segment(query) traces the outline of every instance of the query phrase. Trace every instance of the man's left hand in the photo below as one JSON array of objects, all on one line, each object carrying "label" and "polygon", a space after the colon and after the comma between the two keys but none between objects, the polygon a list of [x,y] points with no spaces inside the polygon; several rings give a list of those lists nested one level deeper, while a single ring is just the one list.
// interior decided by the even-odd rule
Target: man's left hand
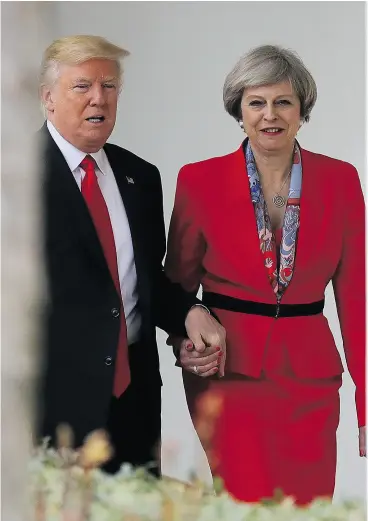
[{"label": "man's left hand", "polygon": [[185,325],[188,337],[193,342],[194,348],[198,353],[203,353],[207,347],[220,348],[223,354],[219,366],[219,376],[223,377],[225,373],[224,372],[226,357],[226,332],[222,325],[208,313],[205,309],[200,306],[194,306],[188,313],[185,321]]}]

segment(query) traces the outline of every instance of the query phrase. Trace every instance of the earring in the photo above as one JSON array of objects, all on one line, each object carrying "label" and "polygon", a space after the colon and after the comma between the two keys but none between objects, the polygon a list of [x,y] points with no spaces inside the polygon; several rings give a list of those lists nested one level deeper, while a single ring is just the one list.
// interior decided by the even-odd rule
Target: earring
[{"label": "earring", "polygon": [[238,123],[241,129],[244,131],[244,125],[242,120],[239,120]]}]

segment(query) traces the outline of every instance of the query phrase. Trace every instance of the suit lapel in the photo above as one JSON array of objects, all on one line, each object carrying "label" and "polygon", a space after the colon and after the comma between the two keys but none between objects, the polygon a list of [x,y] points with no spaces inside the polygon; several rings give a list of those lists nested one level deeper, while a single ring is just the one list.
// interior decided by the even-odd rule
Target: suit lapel
[{"label": "suit lapel", "polygon": [[[308,265],[311,256],[315,256],[319,250],[323,233],[323,198],[321,194],[321,180],[323,176],[319,162],[314,160],[313,155],[300,147],[302,162],[302,186],[300,202],[300,221],[297,239],[294,273],[288,288],[293,285],[293,280],[303,273],[303,269]],[[242,242],[243,246],[239,245],[242,256],[247,267],[247,271],[257,276],[264,290],[271,292],[273,298],[275,297],[270,283],[268,279],[264,261],[261,253],[253,204],[251,198],[249,182],[243,148],[244,142],[240,148],[229,157],[228,169],[233,173],[232,177],[234,184],[234,211],[232,217],[235,229],[239,229],[239,224],[234,223],[248,223],[243,227],[249,230],[246,236],[246,242]],[[248,253],[253,251],[258,253],[252,256]]]},{"label": "suit lapel", "polygon": [[324,209],[321,185],[323,177],[323,173],[320,169],[319,161],[313,161],[313,155],[309,152],[301,149],[302,167],[302,186],[300,202],[300,219],[296,250],[295,265],[293,279],[301,273],[308,264],[311,256],[315,256],[319,249],[322,235]]},{"label": "suit lapel", "polygon": [[137,277],[138,289],[140,296],[145,296],[145,302],[149,295],[149,276],[146,263],[147,258],[144,223],[142,220],[144,213],[140,207],[142,203],[142,197],[140,191],[139,177],[134,167],[130,164],[129,157],[123,157],[120,149],[106,145],[104,149],[114,174],[127,216],[131,233]]},{"label": "suit lapel", "polygon": [[72,219],[75,229],[79,235],[82,245],[90,252],[91,256],[101,267],[109,272],[103,251],[96,231],[83,197],[70,169],[64,157],[49,133],[45,124],[40,132],[43,140],[44,140],[46,164],[45,179],[51,199],[51,201],[61,201],[65,209]]},{"label": "suit lapel", "polygon": [[[243,230],[243,240],[239,240],[240,256],[243,260],[245,269],[251,274],[252,278],[257,277],[261,284],[264,292],[269,292],[273,299],[275,297],[271,285],[268,279],[263,257],[260,248],[260,243],[258,235],[256,219],[253,202],[252,203],[248,174],[244,154],[243,143],[240,148],[233,154],[229,158],[229,168],[232,173],[232,179],[234,183],[234,201],[232,215],[232,219],[234,219],[234,229]],[[255,252],[254,255],[249,252]]]}]

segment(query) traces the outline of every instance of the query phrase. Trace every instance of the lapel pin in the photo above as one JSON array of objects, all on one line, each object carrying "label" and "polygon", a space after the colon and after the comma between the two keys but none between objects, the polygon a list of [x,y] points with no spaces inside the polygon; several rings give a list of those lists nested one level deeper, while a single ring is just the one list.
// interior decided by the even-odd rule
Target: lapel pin
[{"label": "lapel pin", "polygon": [[127,182],[130,184],[134,184],[134,179],[130,177],[126,176]]}]

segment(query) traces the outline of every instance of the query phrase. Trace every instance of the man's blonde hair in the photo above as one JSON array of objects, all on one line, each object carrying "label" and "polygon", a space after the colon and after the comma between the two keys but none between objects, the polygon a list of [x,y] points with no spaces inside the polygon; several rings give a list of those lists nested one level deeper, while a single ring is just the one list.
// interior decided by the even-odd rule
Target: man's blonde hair
[{"label": "man's blonde hair", "polygon": [[121,60],[130,54],[128,51],[111,43],[103,37],[90,35],[77,35],[73,36],[69,36],[56,40],[45,50],[41,64],[40,77],[40,88],[46,85],[52,85],[57,79],[59,71],[59,66],[62,64],[75,65],[91,59],[105,59],[114,61],[116,64],[120,81],[123,72]]}]

